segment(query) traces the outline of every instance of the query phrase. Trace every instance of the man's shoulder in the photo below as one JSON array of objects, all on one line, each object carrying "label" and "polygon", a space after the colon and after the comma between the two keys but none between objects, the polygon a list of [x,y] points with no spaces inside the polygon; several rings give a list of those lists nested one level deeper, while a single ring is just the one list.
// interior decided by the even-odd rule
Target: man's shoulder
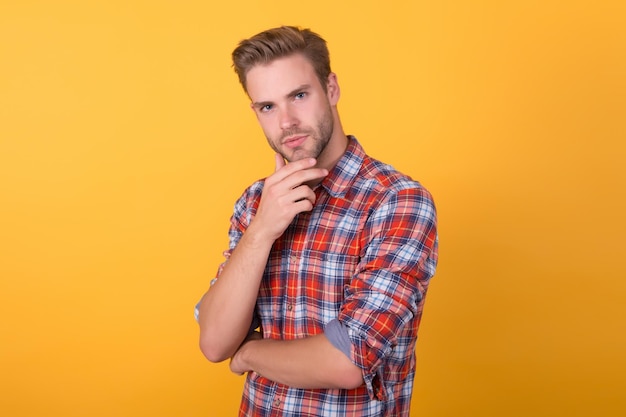
[{"label": "man's shoulder", "polygon": [[344,164],[343,171],[348,173],[352,172],[350,181],[353,193],[365,193],[371,196],[375,196],[375,199],[380,200],[405,190],[420,190],[416,192],[426,191],[421,184],[410,176],[400,171],[390,164],[375,158],[365,151],[365,150],[354,136],[349,135],[350,143]]},{"label": "man's shoulder", "polygon": [[263,190],[265,179],[259,179],[254,182],[246,188],[244,190],[241,194],[237,200],[235,204],[235,211],[244,211],[257,207]]},{"label": "man's shoulder", "polygon": [[376,184],[380,191],[386,193],[390,192],[393,193],[409,189],[424,189],[421,184],[410,176],[398,170],[391,165],[369,156],[365,156],[361,171],[361,176],[362,180]]},{"label": "man's shoulder", "polygon": [[247,187],[244,193],[244,194],[249,195],[260,195],[263,189],[265,181],[265,177],[257,180]]}]

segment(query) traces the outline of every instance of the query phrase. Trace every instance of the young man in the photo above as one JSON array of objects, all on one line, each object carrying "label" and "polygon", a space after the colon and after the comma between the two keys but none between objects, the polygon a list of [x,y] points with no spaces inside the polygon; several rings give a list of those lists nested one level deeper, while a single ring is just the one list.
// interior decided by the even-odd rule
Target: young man
[{"label": "young man", "polygon": [[419,183],[366,155],[356,138],[344,134],[337,111],[340,90],[336,75],[331,72],[326,41],[306,28],[282,27],[271,29],[241,42],[233,53],[234,67],[271,148],[276,152],[275,173],[251,185],[237,201],[231,221],[229,250],[215,280],[197,307],[201,350],[212,363],[229,359],[232,372],[247,375],[240,411],[240,416],[408,416],[415,369],[415,347],[417,332],[428,284],[435,271],[437,259],[436,214],[431,196]]}]

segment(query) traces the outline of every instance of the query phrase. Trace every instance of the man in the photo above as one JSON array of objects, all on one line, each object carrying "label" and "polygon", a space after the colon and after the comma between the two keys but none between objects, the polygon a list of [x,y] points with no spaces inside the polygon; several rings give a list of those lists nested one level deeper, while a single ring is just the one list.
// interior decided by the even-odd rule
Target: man
[{"label": "man", "polygon": [[438,261],[435,208],[430,195],[419,183],[366,155],[357,139],[344,133],[336,107],[341,94],[336,75],[331,72],[326,41],[306,28],[282,27],[270,29],[240,43],[233,53],[234,67],[271,148],[276,152],[275,173],[251,185],[237,201],[231,221],[229,250],[210,288],[197,307],[201,352],[213,363],[231,358],[230,369],[237,374],[248,373],[240,409],[240,416],[408,416],[415,369],[415,344],[426,291]]}]

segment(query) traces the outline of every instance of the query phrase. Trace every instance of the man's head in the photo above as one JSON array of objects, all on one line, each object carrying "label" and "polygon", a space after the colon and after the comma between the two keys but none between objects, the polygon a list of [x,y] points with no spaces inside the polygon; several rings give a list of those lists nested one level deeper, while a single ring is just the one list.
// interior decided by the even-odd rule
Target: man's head
[{"label": "man's head", "polygon": [[234,67],[245,90],[251,101],[250,105],[256,116],[271,148],[290,162],[309,157],[317,159],[319,167],[332,167],[343,153],[347,145],[347,140],[340,123],[336,107],[340,94],[336,75],[330,72],[329,56],[325,41],[310,30],[284,26],[266,31],[241,42],[233,53]]},{"label": "man's head", "polygon": [[328,78],[331,72],[329,54],[325,40],[315,33],[308,29],[302,29],[291,26],[283,26],[264,31],[248,39],[242,40],[232,54],[234,68],[244,89],[247,94],[247,75],[249,70],[258,65],[265,65],[277,59],[300,53],[311,63],[322,86],[325,90]]}]

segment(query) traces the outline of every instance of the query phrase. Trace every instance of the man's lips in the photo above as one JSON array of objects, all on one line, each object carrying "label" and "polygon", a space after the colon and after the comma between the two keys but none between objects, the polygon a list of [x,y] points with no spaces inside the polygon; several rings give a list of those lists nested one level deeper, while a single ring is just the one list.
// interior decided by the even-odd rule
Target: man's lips
[{"label": "man's lips", "polygon": [[295,135],[297,136],[292,136],[287,138],[283,141],[283,145],[288,147],[291,148],[295,148],[303,144],[307,137],[307,135]]}]

